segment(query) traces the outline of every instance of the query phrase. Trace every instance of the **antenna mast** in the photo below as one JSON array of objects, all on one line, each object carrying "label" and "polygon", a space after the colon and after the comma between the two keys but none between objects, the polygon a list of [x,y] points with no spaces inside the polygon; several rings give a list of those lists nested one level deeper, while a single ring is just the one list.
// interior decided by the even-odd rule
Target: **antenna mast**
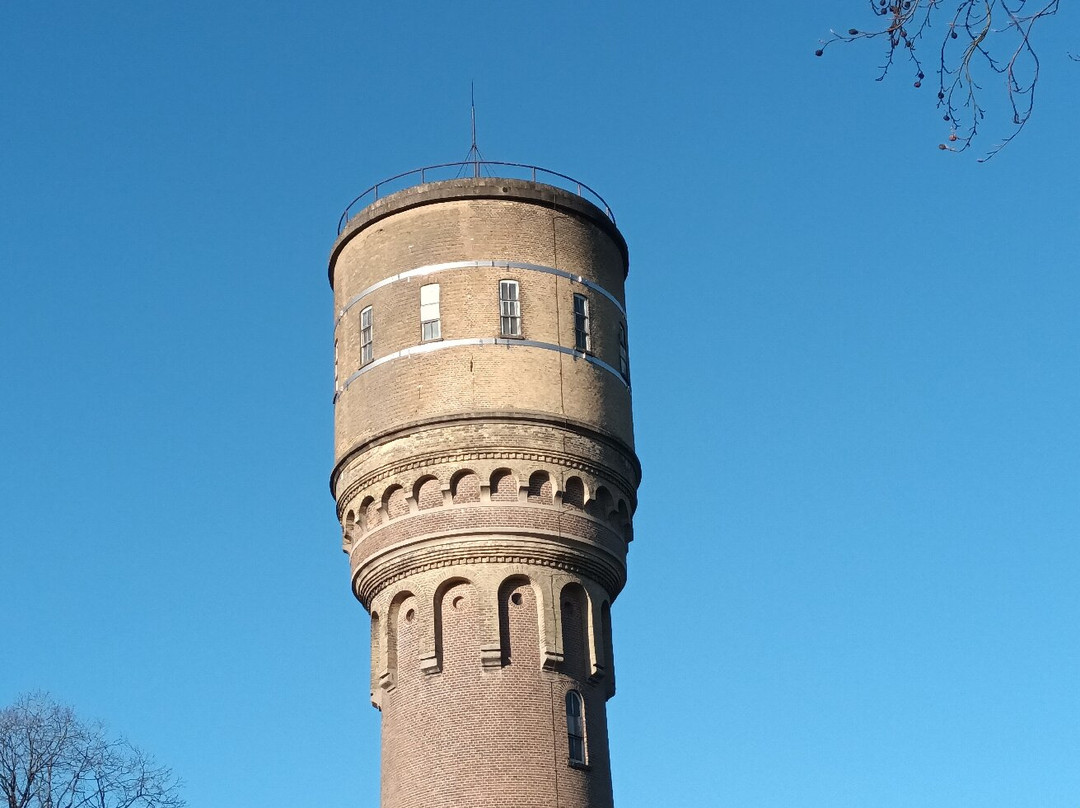
[{"label": "antenna mast", "polygon": [[481,175],[481,163],[483,159],[477,144],[475,99],[474,82],[470,82],[470,89],[471,111],[471,145],[465,162],[473,162],[473,167],[474,177],[479,178]]}]

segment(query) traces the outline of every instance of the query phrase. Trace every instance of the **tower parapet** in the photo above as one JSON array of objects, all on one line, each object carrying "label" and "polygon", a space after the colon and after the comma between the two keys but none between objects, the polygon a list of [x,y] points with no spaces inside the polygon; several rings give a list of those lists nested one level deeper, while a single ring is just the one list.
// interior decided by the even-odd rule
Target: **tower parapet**
[{"label": "tower parapet", "polygon": [[335,467],[331,477],[355,594],[372,615],[371,701],[383,711],[382,808],[456,807],[512,798],[515,805],[599,808],[612,805],[605,702],[614,692],[610,605],[623,587],[640,467],[634,452],[624,284],[628,266],[627,247],[609,212],[569,190],[528,180],[477,177],[421,184],[378,199],[345,222],[331,253],[329,272],[335,299]]}]

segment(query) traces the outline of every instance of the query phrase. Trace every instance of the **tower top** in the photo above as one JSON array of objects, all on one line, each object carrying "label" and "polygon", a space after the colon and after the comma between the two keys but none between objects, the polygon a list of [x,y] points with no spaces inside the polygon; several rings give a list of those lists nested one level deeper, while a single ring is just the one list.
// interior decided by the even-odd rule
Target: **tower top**
[{"label": "tower top", "polygon": [[370,225],[390,215],[413,208],[461,199],[505,199],[534,204],[590,221],[614,241],[623,257],[623,277],[628,273],[628,249],[624,238],[615,223],[615,217],[606,201],[591,187],[567,175],[527,164],[486,161],[479,165],[498,167],[501,174],[524,174],[526,178],[507,176],[492,176],[444,178],[454,169],[459,172],[473,163],[461,162],[433,165],[401,173],[369,187],[348,205],[339,220],[338,231],[329,259],[330,285],[334,286],[333,267],[336,258],[347,242]]},{"label": "tower top", "polygon": [[[583,182],[568,175],[538,166],[524,163],[481,160],[467,160],[425,166],[400,173],[377,182],[362,192],[347,205],[338,221],[338,235],[342,233],[351,219],[368,205],[391,193],[413,186],[453,179],[462,179],[463,172],[471,168],[478,170],[486,167],[491,173],[489,179],[516,179],[532,183],[547,185],[569,191],[588,200],[599,208],[614,223],[615,217],[610,207],[600,194]],[[482,179],[477,173],[474,178]]]}]

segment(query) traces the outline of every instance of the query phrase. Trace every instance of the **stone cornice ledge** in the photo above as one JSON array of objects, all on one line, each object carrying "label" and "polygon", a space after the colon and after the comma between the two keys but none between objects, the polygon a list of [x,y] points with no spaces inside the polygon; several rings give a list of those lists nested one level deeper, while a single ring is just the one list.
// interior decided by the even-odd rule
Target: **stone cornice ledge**
[{"label": "stone cornice ledge", "polygon": [[[330,490],[335,499],[338,480],[345,466],[371,449],[420,432],[452,426],[482,423],[534,424],[568,431],[610,446],[623,454],[635,472],[636,480],[632,481],[634,490],[641,482],[641,465],[632,446],[613,434],[599,429],[583,421],[569,417],[527,410],[483,410],[457,413],[409,422],[380,433],[352,446],[338,457],[330,477]],[[501,447],[490,447],[497,450]]]},{"label": "stone cornice ledge", "polygon": [[488,530],[421,536],[393,545],[366,559],[353,570],[352,587],[355,595],[369,611],[373,600],[383,589],[408,576],[433,569],[462,565],[495,563],[532,565],[559,569],[591,578],[604,587],[613,601],[626,583],[625,557],[619,558],[603,547],[554,534],[508,530],[496,532]]}]

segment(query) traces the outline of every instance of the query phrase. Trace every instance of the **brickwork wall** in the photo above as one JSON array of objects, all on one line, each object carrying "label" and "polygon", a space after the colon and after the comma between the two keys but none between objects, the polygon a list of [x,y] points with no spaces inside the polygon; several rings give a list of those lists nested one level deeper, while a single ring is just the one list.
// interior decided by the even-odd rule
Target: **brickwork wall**
[{"label": "brickwork wall", "polygon": [[[618,334],[624,319],[618,305],[584,283],[537,270],[474,266],[392,281],[353,301],[370,287],[404,271],[452,261],[509,261],[557,268],[600,286],[622,303],[627,266],[623,239],[602,213],[568,192],[518,181],[484,179],[422,185],[378,201],[356,217],[333,247],[330,270],[335,299],[336,326],[335,467],[331,480],[356,595],[372,614],[371,700],[382,712],[382,808],[612,808],[605,702],[615,691],[609,606],[624,585],[640,469],[634,453],[630,390],[620,373]],[[444,342],[499,337],[499,280],[520,283],[522,343],[443,347]],[[590,356],[610,368],[525,341],[574,349],[573,295],[590,301]],[[579,692],[585,704],[586,763],[570,760],[565,697]],[[419,288],[438,282],[441,340],[422,344]],[[361,371],[360,312],[371,305],[373,314],[373,364]],[[379,360],[421,346],[426,352]]]},{"label": "brickwork wall", "polygon": [[[578,418],[633,445],[628,389],[617,377],[579,358],[537,348],[495,346],[473,347],[462,346],[380,364],[363,373],[341,393],[336,410],[339,458],[349,447],[396,425],[456,411],[470,412],[487,409],[530,409]],[[340,248],[333,264],[335,311],[342,311],[352,298],[374,284],[407,270],[450,261],[509,260],[561,268],[594,282],[623,302],[625,262],[609,236],[594,224],[531,204],[506,200],[451,200],[407,210],[362,230]],[[476,267],[446,271],[384,285],[353,306],[337,323],[337,376],[343,384],[360,367],[360,312],[372,306],[374,360],[421,343],[419,289],[426,283],[440,283],[442,340],[499,337],[499,280],[510,279],[520,282],[523,338],[574,348],[573,294],[581,293],[590,299],[592,353],[612,367],[619,368],[618,332],[624,317],[608,298],[564,278],[518,269]]]},{"label": "brickwork wall", "polygon": [[[381,640],[397,651],[383,656],[382,686],[375,696],[383,711],[382,808],[481,808],[510,805],[531,808],[571,807],[608,808],[612,806],[606,720],[607,682],[591,675],[594,643],[607,644],[609,639],[589,636],[588,623],[589,595],[577,581],[539,577],[533,580],[507,566],[479,578],[467,567],[407,582],[384,599],[397,614],[397,636],[391,631]],[[569,690],[580,692],[585,702],[587,766],[570,765],[565,702]],[[562,659],[544,671],[542,647],[544,630],[559,633],[558,645],[566,650]],[[436,648],[437,668],[422,669],[427,648]],[[550,604],[544,615],[536,593],[539,586],[547,590]],[[493,644],[484,626],[497,630],[489,665],[484,663],[484,651]],[[430,600],[414,592],[434,593]]]}]

